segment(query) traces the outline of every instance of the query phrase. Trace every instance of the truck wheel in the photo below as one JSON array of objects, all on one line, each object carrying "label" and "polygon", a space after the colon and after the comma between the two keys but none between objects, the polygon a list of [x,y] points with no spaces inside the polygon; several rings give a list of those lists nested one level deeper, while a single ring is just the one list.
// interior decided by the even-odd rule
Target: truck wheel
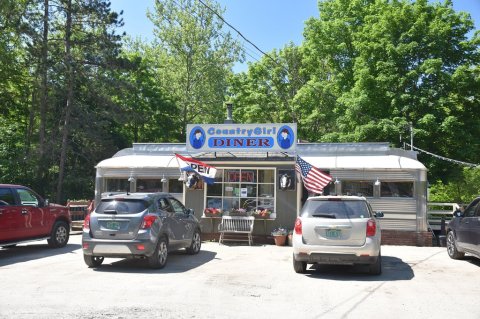
[{"label": "truck wheel", "polygon": [[148,257],[148,261],[151,268],[157,269],[161,269],[162,268],[166,265],[168,256],[168,247],[166,239],[163,237],[158,240],[158,242],[154,252],[151,256]]},{"label": "truck wheel", "polygon": [[193,234],[191,246],[186,248],[187,253],[191,255],[198,254],[201,248],[201,239],[200,232],[197,230]]},{"label": "truck wheel", "polygon": [[47,241],[50,247],[55,248],[59,248],[64,247],[68,243],[69,237],[69,231],[70,231],[69,227],[67,223],[62,221],[57,221],[54,225],[50,237]]}]

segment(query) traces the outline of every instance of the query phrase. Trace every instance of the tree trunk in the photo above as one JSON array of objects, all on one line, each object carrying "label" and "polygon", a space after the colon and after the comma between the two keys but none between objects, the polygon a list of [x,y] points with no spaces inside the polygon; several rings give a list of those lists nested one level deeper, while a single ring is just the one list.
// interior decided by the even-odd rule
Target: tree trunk
[{"label": "tree trunk", "polygon": [[40,108],[40,122],[39,137],[39,141],[40,163],[42,163],[44,158],[45,148],[45,136],[46,118],[48,98],[47,81],[47,75],[48,69],[47,65],[48,57],[48,39],[49,7],[49,0],[44,0],[44,6],[43,29],[42,45],[41,64],[41,68],[40,72],[41,76]]},{"label": "tree trunk", "polygon": [[48,79],[47,75],[48,71],[48,44],[49,22],[49,0],[44,0],[43,31],[40,70],[41,81],[40,88],[40,104],[39,111],[40,115],[39,132],[39,157],[37,175],[40,185],[44,185],[45,178],[46,154],[46,119],[48,100],[48,92],[47,83]]},{"label": "tree trunk", "polygon": [[67,95],[65,109],[65,116],[61,134],[62,138],[58,180],[57,191],[57,202],[60,203],[62,199],[62,190],[64,177],[66,157],[67,156],[68,140],[71,113],[73,108],[73,85],[74,83],[71,50],[72,17],[72,0],[67,0],[66,17],[65,42],[65,61],[67,80]]}]

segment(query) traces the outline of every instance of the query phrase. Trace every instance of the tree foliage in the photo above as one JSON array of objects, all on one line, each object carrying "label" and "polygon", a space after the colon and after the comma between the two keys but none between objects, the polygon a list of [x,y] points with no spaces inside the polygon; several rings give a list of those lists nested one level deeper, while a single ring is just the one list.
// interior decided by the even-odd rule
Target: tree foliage
[{"label": "tree foliage", "polygon": [[[259,62],[251,64],[247,72],[235,76],[232,80],[233,94],[240,119],[246,121],[257,121],[256,114],[267,121],[291,121],[299,123],[299,138],[311,141],[332,142],[389,142],[394,146],[403,146],[399,138],[409,136],[409,126],[413,125],[414,145],[442,156],[480,164],[480,142],[480,122],[475,116],[480,110],[480,37],[478,32],[469,36],[473,30],[473,22],[468,14],[454,12],[451,1],[432,3],[426,0],[411,1],[403,0],[325,0],[319,2],[320,16],[307,20],[304,32],[305,40],[299,48],[291,45],[279,51],[269,53],[272,59],[265,57]],[[431,180],[447,180],[460,174],[459,167],[420,153],[420,160],[427,165]],[[286,57],[292,50],[300,53],[294,68]]]},{"label": "tree foliage", "polygon": [[[246,72],[232,74],[232,64],[243,59],[243,47],[224,28],[224,22],[219,16],[225,11],[213,0],[175,0],[155,1],[155,9],[147,15],[155,25],[155,39],[150,42],[122,37],[116,33],[122,24],[121,15],[111,11],[108,0],[1,0],[0,6],[0,181],[30,185],[41,193],[63,202],[68,198],[88,198],[93,196],[94,165],[135,142],[184,142],[186,125],[190,123],[218,123],[224,120],[224,100],[234,102],[234,120],[240,123],[297,122],[299,139],[315,142],[390,142],[392,146],[402,146],[399,136],[406,137],[411,124],[414,134],[414,145],[435,154],[471,163],[480,163],[480,122],[477,118],[480,108],[480,35],[468,14],[454,12],[451,1],[441,3],[424,0],[319,0],[319,16],[307,21],[304,31],[305,42],[298,46],[291,43],[250,64]],[[460,166],[420,152],[420,160],[428,166],[433,198],[466,202],[476,191],[478,169],[461,170]]]},{"label": "tree foliage", "polygon": [[430,188],[429,200],[433,202],[453,202],[467,204],[480,195],[480,168],[464,168],[461,175],[455,179],[449,180],[447,183],[440,180],[436,181]]},{"label": "tree foliage", "polygon": [[154,43],[151,48],[156,56],[162,57],[155,66],[160,82],[174,101],[180,115],[177,122],[184,141],[186,125],[190,123],[214,123],[224,118],[223,104],[225,97],[228,77],[231,73],[232,66],[241,56],[242,52],[239,43],[233,39],[230,34],[222,31],[223,22],[212,10],[220,14],[224,12],[216,2],[208,0],[202,1],[208,6],[204,5],[197,0],[172,0],[160,1],[156,0],[155,5],[155,10],[148,15],[155,27],[154,32],[158,43]]}]

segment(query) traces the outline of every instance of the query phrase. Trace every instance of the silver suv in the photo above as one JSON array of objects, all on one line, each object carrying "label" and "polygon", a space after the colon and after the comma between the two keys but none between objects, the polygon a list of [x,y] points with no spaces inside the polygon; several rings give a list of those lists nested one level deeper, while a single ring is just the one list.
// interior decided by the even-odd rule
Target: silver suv
[{"label": "silver suv", "polygon": [[182,203],[167,193],[128,193],[111,195],[104,197],[94,211],[85,218],[82,239],[83,254],[85,263],[90,267],[100,267],[105,257],[124,258],[146,258],[152,268],[163,268],[166,264],[169,251],[185,248],[188,254],[196,254],[200,251],[201,245],[200,225],[192,210],[184,207]]},{"label": "silver suv", "polygon": [[364,197],[348,196],[319,196],[308,198],[299,216],[296,220],[293,235],[293,268],[298,273],[305,273],[307,264],[339,264],[346,265],[365,264],[369,265],[369,273],[376,275],[381,274],[381,232],[376,217],[384,217],[382,212],[373,213],[372,208]]}]

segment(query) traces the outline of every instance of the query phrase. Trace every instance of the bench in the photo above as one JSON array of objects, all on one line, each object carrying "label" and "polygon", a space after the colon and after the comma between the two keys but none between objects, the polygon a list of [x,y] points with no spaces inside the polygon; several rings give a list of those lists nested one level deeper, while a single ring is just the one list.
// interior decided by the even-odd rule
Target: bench
[{"label": "bench", "polygon": [[[255,217],[251,216],[247,217],[235,216],[222,216],[221,222],[218,226],[219,234],[220,232],[219,244],[221,244],[225,241],[248,241],[249,245],[253,244],[252,235]],[[247,239],[243,238],[239,238],[238,235],[243,235],[247,235]]]}]

